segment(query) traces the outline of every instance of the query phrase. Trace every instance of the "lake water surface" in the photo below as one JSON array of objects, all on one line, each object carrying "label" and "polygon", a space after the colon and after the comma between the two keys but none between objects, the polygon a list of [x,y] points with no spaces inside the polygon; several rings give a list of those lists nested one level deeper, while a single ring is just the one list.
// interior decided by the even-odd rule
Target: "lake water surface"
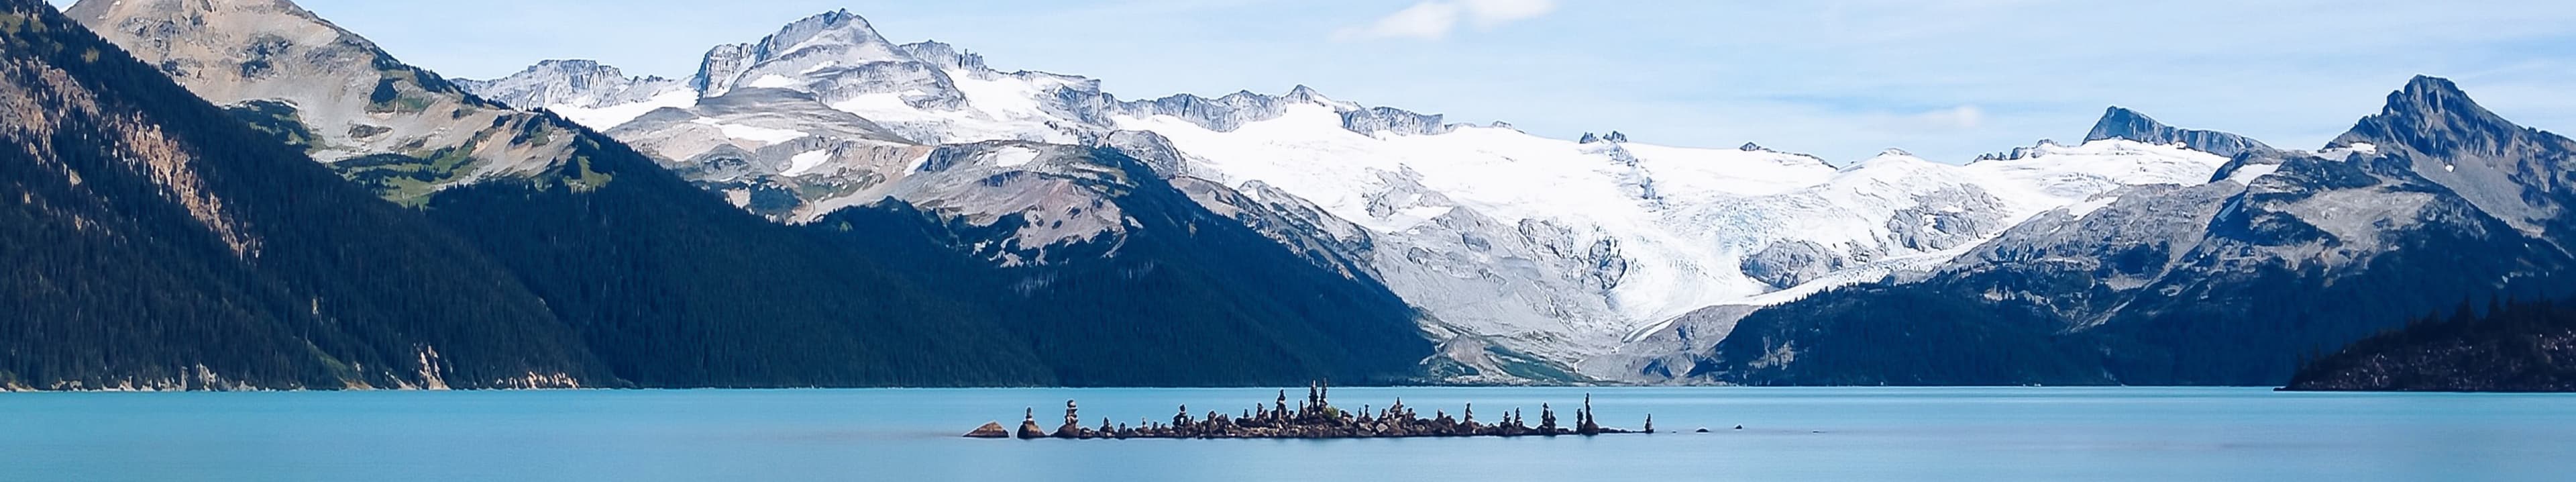
[{"label": "lake water surface", "polygon": [[1339,388],[1332,391],[1336,406],[1384,405],[1398,396],[1423,413],[1475,403],[1482,422],[1520,406],[1534,423],[1541,403],[1555,403],[1565,424],[1585,392],[1593,394],[1602,424],[1634,428],[1651,412],[1664,434],[1516,439],[1014,441],[958,438],[988,420],[1014,425],[1028,407],[1051,429],[1067,398],[1080,400],[1086,422],[1168,420],[1179,404],[1231,414],[1276,397],[1275,389],[1081,389],[200,393],[0,393],[0,481],[444,481],[1094,480],[1357,481],[1450,480],[2248,480],[2576,480],[2576,397],[2560,395],[2356,394],[2275,393],[2264,389],[2076,388]]}]

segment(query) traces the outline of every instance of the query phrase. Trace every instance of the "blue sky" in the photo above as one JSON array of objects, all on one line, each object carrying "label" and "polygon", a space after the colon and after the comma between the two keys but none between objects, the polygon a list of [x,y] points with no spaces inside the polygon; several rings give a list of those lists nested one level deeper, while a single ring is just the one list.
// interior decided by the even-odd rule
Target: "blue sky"
[{"label": "blue sky", "polygon": [[1749,142],[1851,162],[1892,146],[1951,163],[2047,138],[2078,139],[2107,105],[2129,106],[2179,126],[2234,131],[2287,147],[2315,148],[2377,108],[2387,94],[2418,73],[2454,78],[2491,109],[2534,127],[2576,129],[2576,1],[2205,0],[2131,1],[1965,0],[1780,1],[1776,0],[791,0],[745,1],[671,0],[302,0],[303,5],[381,44],[404,60],[456,77],[489,78],[550,58],[593,58],[634,73],[686,77],[710,45],[752,41],[797,18],[843,7],[865,16],[897,43],[936,38],[984,54],[993,66],[1090,76],[1124,98],[1254,91],[1276,93],[1302,83],[1343,100],[1449,115],[1453,122],[1507,121],[1533,133],[1570,138],[1587,131],[1623,130],[1642,143],[1723,147]]}]

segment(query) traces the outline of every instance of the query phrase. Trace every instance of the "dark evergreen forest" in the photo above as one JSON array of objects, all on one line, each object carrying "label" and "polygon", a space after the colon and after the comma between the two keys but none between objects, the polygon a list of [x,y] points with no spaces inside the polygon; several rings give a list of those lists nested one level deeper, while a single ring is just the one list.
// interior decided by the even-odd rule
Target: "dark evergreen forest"
[{"label": "dark evergreen forest", "polygon": [[2553,302],[2490,301],[2483,307],[2463,302],[2448,316],[2426,316],[2403,327],[2383,332],[2304,364],[2288,385],[2287,390],[2380,391],[2458,391],[2555,392],[2576,391],[2576,297]]},{"label": "dark evergreen forest", "polygon": [[[277,118],[275,106],[214,107],[37,1],[0,0],[0,138],[0,260],[0,311],[0,385],[52,389],[132,385],[158,388],[535,387],[711,387],[1283,384],[1327,376],[1350,383],[1401,379],[1431,350],[1414,328],[1414,312],[1375,281],[1343,279],[1210,212],[1155,179],[1121,200],[1154,234],[1128,238],[1115,256],[1037,268],[1000,268],[940,242],[1012,228],[955,226],[894,203],[853,210],[807,228],[770,223],[692,186],[623,145],[549,115],[545,121],[578,132],[575,155],[538,177],[484,182],[438,192],[415,210],[388,202],[289,145],[304,137],[293,124],[244,123]],[[130,140],[167,139],[168,149]]]},{"label": "dark evergreen forest", "polygon": [[12,1],[0,6],[0,121],[0,248],[0,312],[0,383],[32,387],[141,385],[198,388],[235,385],[280,388],[425,385],[438,378],[460,386],[510,386],[534,372],[590,380],[604,377],[603,365],[548,314],[543,300],[512,279],[505,267],[416,213],[379,200],[284,144],[274,143],[38,2]]}]

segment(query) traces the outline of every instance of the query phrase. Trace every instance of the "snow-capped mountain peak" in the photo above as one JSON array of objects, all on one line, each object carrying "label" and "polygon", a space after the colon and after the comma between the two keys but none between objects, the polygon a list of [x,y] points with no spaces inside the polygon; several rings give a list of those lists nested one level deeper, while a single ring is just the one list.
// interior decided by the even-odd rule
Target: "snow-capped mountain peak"
[{"label": "snow-capped mountain peak", "polygon": [[[846,76],[834,74],[857,73],[856,77],[887,78],[909,84],[938,85],[942,79],[928,79],[918,61],[884,38],[864,19],[846,10],[836,10],[796,21],[756,43],[717,46],[706,54],[693,84],[706,97],[718,96],[740,88],[804,88]],[[894,64],[901,66],[884,73],[875,66]],[[912,75],[884,75],[909,71]]]},{"label": "snow-capped mountain peak", "polygon": [[822,49],[835,49],[833,53],[846,59],[865,62],[901,60],[893,45],[877,32],[867,20],[845,9],[820,14],[792,23],[760,43],[760,51],[764,56],[775,58],[799,55],[811,50]]}]

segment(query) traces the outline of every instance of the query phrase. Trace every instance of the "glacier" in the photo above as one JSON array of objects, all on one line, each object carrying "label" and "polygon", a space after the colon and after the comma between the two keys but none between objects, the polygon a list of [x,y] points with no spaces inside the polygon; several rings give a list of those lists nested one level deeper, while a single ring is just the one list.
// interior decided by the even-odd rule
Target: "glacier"
[{"label": "glacier", "polygon": [[[2079,145],[2045,142],[1958,165],[1894,150],[1845,163],[1758,147],[1696,148],[1637,142],[1617,133],[1566,140],[1525,133],[1502,123],[1449,123],[1441,116],[1338,100],[1303,85],[1277,95],[1242,92],[1214,98],[1185,95],[1126,101],[1101,90],[1099,81],[1073,75],[992,69],[979,55],[939,42],[895,44],[845,9],[799,20],[762,41],[713,47],[688,82],[627,76],[591,62],[551,61],[507,78],[459,83],[483,97],[543,106],[643,149],[744,207],[789,223],[890,196],[983,219],[1012,212],[1040,217],[1013,242],[1040,244],[1116,235],[1115,212],[1082,212],[1080,196],[993,192],[1003,186],[916,175],[941,158],[967,159],[988,173],[1054,165],[1037,155],[1076,156],[1069,146],[1113,147],[1145,161],[1213,211],[1264,222],[1271,237],[1325,259],[1349,261],[1352,276],[1373,276],[1428,314],[1423,327],[1457,363],[1486,368],[1525,363],[1549,364],[1575,380],[1668,381],[1640,371],[1648,361],[1713,345],[1732,323],[1721,312],[1743,312],[1835,287],[1923,272],[2046,212],[2086,213],[2135,185],[2200,185],[2214,180],[2231,157],[2210,151],[2264,149],[2248,139],[2172,129],[2118,107]],[[1544,377],[1486,375],[1462,381],[1507,383]]]}]

